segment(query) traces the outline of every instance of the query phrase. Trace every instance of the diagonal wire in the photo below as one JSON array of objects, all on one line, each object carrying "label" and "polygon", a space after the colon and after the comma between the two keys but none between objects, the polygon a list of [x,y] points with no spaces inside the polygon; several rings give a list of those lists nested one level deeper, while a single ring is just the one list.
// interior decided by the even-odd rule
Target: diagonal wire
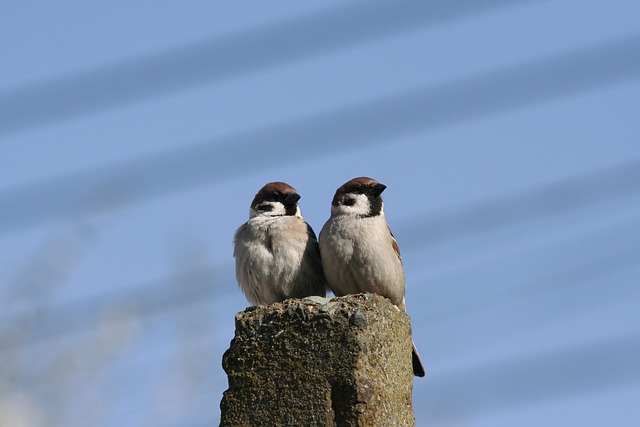
[{"label": "diagonal wire", "polygon": [[[195,270],[170,280],[128,286],[126,291],[116,291],[86,298],[54,307],[47,306],[35,307],[26,314],[3,316],[0,324],[18,326],[32,318],[31,312],[39,314],[42,325],[26,342],[38,342],[84,329],[89,325],[95,324],[96,319],[107,307],[122,307],[142,316],[152,315],[183,306],[205,302],[228,295],[232,292],[239,292],[234,285],[233,268],[229,263],[209,269]],[[577,265],[508,290],[506,295],[490,296],[491,303],[496,304],[514,299],[528,298],[532,293],[545,292],[549,290],[549,285],[540,290],[539,283],[562,283],[566,286],[572,286],[581,278],[588,276],[607,276],[636,265],[638,261],[635,250],[635,241],[631,241],[628,250],[611,248],[609,253],[595,256]],[[589,239],[604,234],[610,240],[615,241],[615,236],[624,235],[632,237],[637,234],[638,225],[636,220],[606,229],[591,232],[581,239]],[[540,188],[535,188],[524,195],[514,194],[515,201],[507,198],[493,198],[493,210],[501,211],[513,204],[528,202],[526,194],[541,195]],[[453,231],[451,238],[459,237],[450,221],[455,224],[459,221],[463,222],[463,217],[457,216],[450,219],[440,214],[435,221],[426,220],[435,227]],[[563,210],[546,212],[548,216],[586,207],[586,202],[578,205],[565,205]],[[440,320],[449,314],[444,310],[437,313],[425,314],[431,318],[430,322]],[[452,311],[472,309],[478,304],[483,305],[482,300],[476,300],[468,306],[454,307]],[[554,186],[544,186],[547,197],[553,199],[563,192],[554,193]],[[472,221],[476,205],[470,204],[461,210],[468,212],[468,220]],[[505,219],[510,225],[527,218],[517,216]],[[421,239],[421,246],[431,246],[429,239]],[[170,286],[175,282],[191,284],[183,287]],[[213,281],[215,277],[215,283],[224,284],[224,288],[212,286]],[[414,242],[409,248],[419,247],[418,243]],[[562,189],[565,182],[561,181],[557,187]],[[476,233],[474,229],[467,229],[468,234]],[[617,186],[617,182],[613,181],[611,191]],[[439,243],[445,242],[444,236],[440,236]],[[599,202],[599,198],[595,196],[592,202]],[[571,178],[577,181],[578,177]]]},{"label": "diagonal wire", "polygon": [[[212,284],[215,283],[224,283],[235,290],[234,280],[231,276],[231,267],[226,265],[219,267],[198,269],[182,273],[169,279],[153,281],[135,286],[124,291],[105,292],[98,296],[90,296],[78,299],[61,307],[44,304],[29,310],[27,314],[21,314],[13,316],[5,316],[1,324],[3,325],[1,334],[7,334],[11,329],[34,321],[34,317],[39,326],[32,334],[22,340],[26,343],[36,343],[79,331],[83,331],[96,324],[101,315],[109,309],[115,307],[138,316],[149,316],[199,303],[211,302],[212,298],[229,292]],[[175,283],[185,284],[175,287]]]},{"label": "diagonal wire", "polygon": [[[640,217],[566,239],[548,251],[559,254],[564,253],[564,258],[558,257],[556,263],[562,267],[550,272],[551,262],[546,266],[548,270],[532,278],[524,276],[510,282],[508,287],[484,293],[480,295],[457,297],[454,304],[447,307],[433,307],[433,310],[422,310],[413,317],[421,323],[433,326],[445,321],[453,319],[461,313],[469,314],[482,311],[489,312],[499,306],[505,307],[519,301],[528,301],[540,295],[547,296],[574,289],[580,297],[601,293],[596,303],[601,304],[608,298],[616,300],[635,297],[637,286],[633,283],[612,283],[605,288],[600,287],[601,280],[620,272],[636,269],[640,264]],[[566,244],[589,252],[581,253],[574,264],[568,263],[566,257]],[[562,315],[577,315],[578,311],[584,312],[590,308],[581,303],[564,307]],[[549,296],[549,300],[558,301],[558,296]],[[574,297],[575,303],[582,298]],[[606,246],[606,252],[599,249]]]},{"label": "diagonal wire", "polygon": [[[640,371],[636,367],[640,354],[640,333],[636,332],[624,336],[605,339],[592,343],[576,345],[495,362],[480,364],[464,370],[440,375],[434,370],[428,376],[428,386],[420,390],[419,396],[414,395],[414,404],[418,417],[424,425],[451,425],[465,418],[469,419],[518,407],[593,393],[599,393],[637,385],[640,381]],[[198,423],[193,426],[207,425]],[[207,394],[208,399],[214,397]]]},{"label": "diagonal wire", "polygon": [[[50,179],[44,182],[15,187],[0,192],[0,233],[67,217],[75,202],[106,181],[117,180],[132,194],[128,202],[137,202],[194,186],[223,181],[245,173],[259,164],[261,168],[270,167],[262,161],[276,151],[279,157],[279,163],[323,158],[345,149],[376,144],[401,136],[501,113],[534,104],[572,95],[586,90],[631,80],[640,76],[640,34],[595,46],[513,66],[436,86],[417,88],[407,92],[369,102],[344,107],[309,117],[265,127],[114,165]],[[302,140],[306,145],[303,158],[299,149]]]},{"label": "diagonal wire", "polygon": [[577,175],[526,190],[519,190],[448,208],[427,216],[421,216],[405,220],[399,227],[394,227],[394,233],[398,236],[403,236],[402,247],[407,248],[417,245],[424,247],[438,245],[443,242],[476,234],[489,232],[515,224],[561,214],[595,204],[640,193],[640,159],[632,159],[619,164]]},{"label": "diagonal wire", "polygon": [[[420,409],[435,419],[442,417],[448,420],[494,412],[522,405],[617,389],[640,384],[640,372],[634,368],[640,354],[640,331],[635,331],[624,335],[603,338],[595,342],[577,344],[569,343],[559,348],[479,363],[461,370],[440,373],[435,366],[428,376],[428,387],[420,390],[420,401],[429,403]],[[147,363],[145,358],[128,364],[128,369],[136,369],[137,364]],[[210,343],[215,340],[210,336],[205,342]],[[446,409],[452,409],[455,413],[446,413]]]},{"label": "diagonal wire", "polygon": [[328,51],[374,40],[418,27],[442,23],[452,19],[481,13],[491,9],[530,2],[534,0],[487,0],[425,1],[409,0],[390,2],[377,0],[357,2],[259,27],[242,33],[200,42],[191,45],[73,74],[10,90],[0,93],[0,136],[6,134],[49,122],[58,121],[139,100],[202,84],[233,78]]},{"label": "diagonal wire", "polygon": [[[460,416],[476,416],[480,414],[504,410],[526,404],[563,398],[591,392],[598,392],[637,384],[640,380],[640,372],[637,368],[637,360],[640,360],[640,334],[636,332],[625,336],[610,338],[597,342],[536,354],[505,361],[498,361],[440,376],[436,374],[432,375],[430,387],[425,390],[423,403],[425,412],[453,418]],[[444,413],[438,408],[452,408],[454,413]]]}]

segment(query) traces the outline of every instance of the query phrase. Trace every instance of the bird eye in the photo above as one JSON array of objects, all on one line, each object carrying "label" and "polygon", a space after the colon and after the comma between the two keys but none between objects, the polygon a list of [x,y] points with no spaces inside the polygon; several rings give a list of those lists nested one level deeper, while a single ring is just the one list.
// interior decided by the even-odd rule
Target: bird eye
[{"label": "bird eye", "polygon": [[346,206],[351,206],[355,205],[356,201],[356,199],[352,197],[347,197],[343,200],[342,204]]},{"label": "bird eye", "polygon": [[263,203],[256,205],[256,210],[262,212],[269,212],[273,210],[273,205],[264,203]]}]

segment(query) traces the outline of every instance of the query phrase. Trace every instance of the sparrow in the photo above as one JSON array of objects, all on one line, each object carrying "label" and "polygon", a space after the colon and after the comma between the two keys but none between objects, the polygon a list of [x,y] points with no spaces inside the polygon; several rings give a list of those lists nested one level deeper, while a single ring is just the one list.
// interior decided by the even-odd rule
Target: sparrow
[{"label": "sparrow", "polygon": [[[367,177],[358,177],[347,182],[337,189],[331,205],[331,216],[321,230],[319,243],[325,277],[332,292],[337,296],[366,292],[374,293],[386,297],[401,310],[406,311],[405,294],[406,285],[403,265],[398,245],[386,221],[381,194],[387,186]],[[413,341],[412,358],[414,375],[422,378],[425,374],[425,370]]]},{"label": "sparrow", "polygon": [[239,286],[250,303],[254,305],[267,305],[290,298],[301,298],[314,295],[326,297],[327,285],[322,267],[318,243],[315,233],[302,217],[298,202],[301,197],[294,188],[283,182],[271,182],[262,187],[255,196],[250,207],[249,220],[238,228],[234,237],[234,255],[236,262],[236,276]]}]

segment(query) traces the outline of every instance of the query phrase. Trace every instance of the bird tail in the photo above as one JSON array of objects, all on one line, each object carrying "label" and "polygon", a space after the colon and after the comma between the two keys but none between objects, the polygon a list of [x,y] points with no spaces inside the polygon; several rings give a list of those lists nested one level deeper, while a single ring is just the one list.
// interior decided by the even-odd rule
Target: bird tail
[{"label": "bird tail", "polygon": [[414,375],[418,377],[424,377],[425,375],[425,369],[421,359],[416,348],[415,344],[412,339],[412,362]]}]

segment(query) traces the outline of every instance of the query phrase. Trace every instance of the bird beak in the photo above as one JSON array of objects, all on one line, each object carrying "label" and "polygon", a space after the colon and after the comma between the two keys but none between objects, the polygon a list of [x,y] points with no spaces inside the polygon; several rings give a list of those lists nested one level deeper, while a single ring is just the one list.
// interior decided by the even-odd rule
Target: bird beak
[{"label": "bird beak", "polygon": [[371,194],[375,197],[379,196],[386,188],[386,185],[379,183],[375,183],[377,184],[373,185],[370,191]]},{"label": "bird beak", "polygon": [[284,199],[285,204],[289,205],[293,205],[296,204],[301,197],[299,194],[295,193],[289,193]]}]

